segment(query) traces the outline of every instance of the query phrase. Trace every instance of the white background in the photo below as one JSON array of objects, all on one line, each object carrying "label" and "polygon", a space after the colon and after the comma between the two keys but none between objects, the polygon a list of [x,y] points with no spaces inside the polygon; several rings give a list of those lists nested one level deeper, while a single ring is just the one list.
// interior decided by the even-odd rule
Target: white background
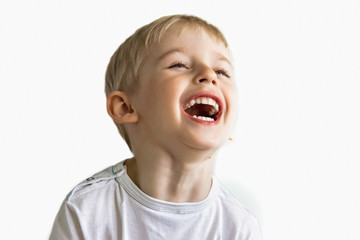
[{"label": "white background", "polygon": [[0,5],[0,170],[0,239],[46,239],[62,200],[74,185],[94,173],[131,155],[105,110],[104,75],[109,58],[122,41],[139,27],[161,16],[178,13],[195,14],[218,26],[228,39],[235,59],[240,100],[239,107],[240,114],[234,140],[222,149],[215,173],[227,187],[259,220],[265,240],[360,239],[360,93],[360,1],[342,0],[296,0],[192,1],[67,1],[61,0],[39,1],[2,1]]}]

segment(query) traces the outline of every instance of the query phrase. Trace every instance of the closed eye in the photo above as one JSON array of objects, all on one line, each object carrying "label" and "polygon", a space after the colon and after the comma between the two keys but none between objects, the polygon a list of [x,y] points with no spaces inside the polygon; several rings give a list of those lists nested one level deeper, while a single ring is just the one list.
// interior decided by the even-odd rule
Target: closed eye
[{"label": "closed eye", "polygon": [[224,76],[228,78],[231,78],[227,71],[226,71],[222,69],[218,70],[215,71],[216,74]]},{"label": "closed eye", "polygon": [[179,62],[181,63],[177,63],[170,66],[169,68],[183,68],[188,69],[188,67],[185,63]]}]

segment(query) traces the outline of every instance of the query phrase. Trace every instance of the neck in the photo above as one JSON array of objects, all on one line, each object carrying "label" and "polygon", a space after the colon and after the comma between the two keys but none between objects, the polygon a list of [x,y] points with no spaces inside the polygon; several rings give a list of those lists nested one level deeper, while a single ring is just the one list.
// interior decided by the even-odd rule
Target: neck
[{"label": "neck", "polygon": [[198,202],[204,200],[208,195],[211,188],[213,169],[215,160],[211,154],[203,152],[196,155],[192,153],[186,154],[183,152],[177,156],[163,152],[145,151],[141,150],[139,153],[135,153],[135,157],[126,162],[128,174],[132,180],[143,192],[152,197],[161,200],[172,202]]}]

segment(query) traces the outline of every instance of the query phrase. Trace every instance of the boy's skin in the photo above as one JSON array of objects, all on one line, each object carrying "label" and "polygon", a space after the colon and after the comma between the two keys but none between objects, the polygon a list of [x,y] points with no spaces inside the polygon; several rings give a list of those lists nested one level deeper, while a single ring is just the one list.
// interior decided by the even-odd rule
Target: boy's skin
[{"label": "boy's skin", "polygon": [[[126,161],[127,173],[134,183],[146,194],[157,199],[172,202],[198,202],[203,200],[207,197],[211,187],[214,164],[217,150],[228,138],[235,120],[237,101],[237,96],[229,52],[222,43],[202,29],[191,27],[182,28],[178,23],[169,28],[160,43],[154,46],[142,62],[139,72],[139,87],[133,94],[117,91],[112,92],[107,98],[107,111],[116,123],[124,124],[130,138],[134,158]],[[190,98],[200,93],[205,94],[216,100],[220,107],[219,113],[215,122],[199,120],[186,113],[184,109]]]}]

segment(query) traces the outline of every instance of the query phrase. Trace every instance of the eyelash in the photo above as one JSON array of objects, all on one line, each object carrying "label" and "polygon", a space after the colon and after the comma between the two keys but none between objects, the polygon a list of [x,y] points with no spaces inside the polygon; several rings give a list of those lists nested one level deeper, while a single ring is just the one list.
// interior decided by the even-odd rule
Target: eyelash
[{"label": "eyelash", "polygon": [[184,68],[188,69],[188,66],[184,63],[181,62],[174,64],[169,67],[170,68],[176,68],[177,67]]},{"label": "eyelash", "polygon": [[[170,68],[182,68],[189,69],[189,68],[185,63],[181,62],[174,64],[169,67]],[[231,78],[227,71],[226,71],[223,69],[218,69],[220,70],[216,70],[215,72],[217,75],[221,75],[227,77],[227,78]]]},{"label": "eyelash", "polygon": [[231,78],[227,71],[223,70],[225,69],[222,69],[214,71],[216,72],[216,74],[222,75],[228,78]]}]

